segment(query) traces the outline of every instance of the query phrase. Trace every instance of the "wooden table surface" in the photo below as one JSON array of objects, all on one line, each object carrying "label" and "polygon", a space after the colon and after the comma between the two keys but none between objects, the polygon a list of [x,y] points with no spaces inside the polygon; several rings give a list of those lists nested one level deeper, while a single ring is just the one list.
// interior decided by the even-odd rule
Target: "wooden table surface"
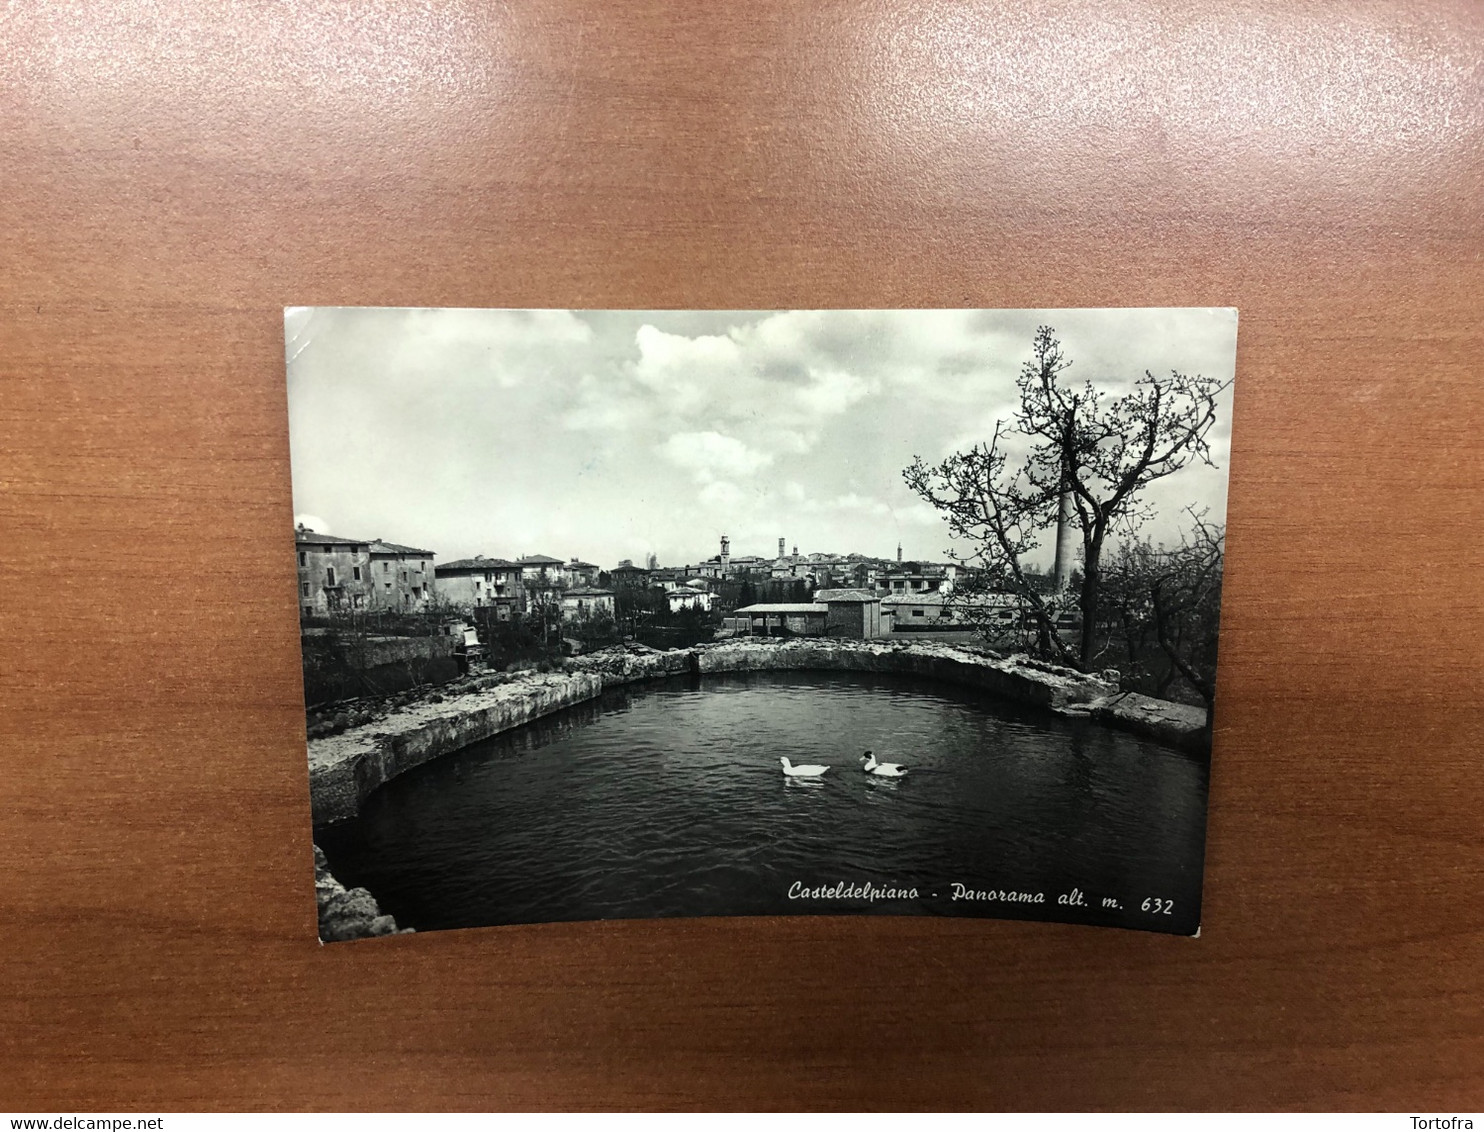
[{"label": "wooden table surface", "polygon": [[[323,0],[197,5],[33,2],[0,9],[0,774],[0,1107],[26,1110],[601,1106],[1478,1109],[1484,1102],[1484,857],[1481,853],[1481,641],[1484,637],[1484,9],[1474,3],[1155,3],[339,4]],[[461,931],[323,948],[315,941],[280,311],[285,304],[656,307],[1236,305],[1241,310],[1226,603],[1203,936],[1198,940],[1034,923],[851,918],[634,922]]]}]

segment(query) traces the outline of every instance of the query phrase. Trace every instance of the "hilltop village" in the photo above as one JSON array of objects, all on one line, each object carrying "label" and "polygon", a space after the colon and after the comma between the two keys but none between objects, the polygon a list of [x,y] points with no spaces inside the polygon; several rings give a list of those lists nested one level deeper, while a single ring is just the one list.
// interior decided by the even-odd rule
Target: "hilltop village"
[{"label": "hilltop village", "polygon": [[962,570],[954,564],[902,560],[900,545],[894,560],[853,553],[800,552],[779,538],[776,556],[731,555],[729,538],[722,536],[717,554],[692,564],[662,567],[652,556],[643,566],[626,559],[606,568],[580,559],[533,554],[513,559],[479,556],[438,563],[435,552],[375,538],[351,538],[322,534],[301,525],[295,531],[301,620],[333,620],[355,612],[410,614],[433,612],[464,615],[482,624],[521,623],[561,626],[565,636],[606,625],[623,635],[682,621],[709,636],[760,635],[838,636],[871,639],[911,632],[962,636],[970,627],[957,623],[947,603]]}]

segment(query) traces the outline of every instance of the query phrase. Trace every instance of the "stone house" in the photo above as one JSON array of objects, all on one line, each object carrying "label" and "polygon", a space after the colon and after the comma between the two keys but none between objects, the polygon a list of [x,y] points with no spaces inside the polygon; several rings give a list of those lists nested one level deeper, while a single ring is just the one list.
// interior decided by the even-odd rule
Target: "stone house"
[{"label": "stone house", "polygon": [[303,618],[370,608],[371,580],[370,541],[320,534],[300,524],[295,531],[300,613]]},{"label": "stone house", "polygon": [[955,626],[955,616],[951,609],[944,609],[949,599],[944,595],[935,591],[903,592],[899,590],[883,599],[882,607],[889,632],[900,632],[936,629]]},{"label": "stone house", "polygon": [[715,595],[708,590],[690,586],[678,586],[673,589],[667,589],[665,595],[670,613],[675,613],[685,609],[699,609],[709,612],[713,607]]},{"label": "stone house", "polygon": [[522,557],[516,560],[515,565],[519,566],[522,572],[522,583],[529,589],[553,587],[559,588],[568,584],[571,580],[568,566],[559,559],[544,555],[539,554]]},{"label": "stone house", "polygon": [[728,563],[725,576],[732,579],[746,579],[756,575],[766,576],[770,573],[772,561],[755,555],[732,558]]},{"label": "stone house", "polygon": [[560,597],[562,621],[583,621],[597,619],[610,619],[614,617],[614,591],[583,586],[577,586],[562,591]]},{"label": "stone house", "polygon": [[635,566],[630,562],[626,561],[621,563],[608,573],[614,587],[621,589],[640,589],[647,588],[650,582],[651,570]]},{"label": "stone house", "polygon": [[598,565],[583,561],[575,557],[570,560],[566,567],[571,584],[590,587],[597,585],[601,569]]},{"label": "stone house", "polygon": [[498,620],[508,620],[525,609],[525,594],[522,582],[523,570],[519,564],[502,559],[478,556],[438,565],[435,570],[437,593],[443,601],[462,610],[471,611],[478,608],[494,608]]},{"label": "stone house", "polygon": [[814,593],[814,603],[824,605],[827,610],[825,631],[827,636],[869,640],[885,636],[886,629],[883,623],[881,598],[875,593],[857,589],[823,589]]},{"label": "stone house", "polygon": [[919,571],[898,571],[889,573],[880,578],[879,585],[893,596],[897,597],[914,594],[936,593],[949,594],[953,588],[953,580],[945,570],[929,568]]},{"label": "stone house", "polygon": [[421,611],[433,597],[435,578],[434,553],[377,539],[371,541],[369,548],[371,588],[369,602],[371,608],[410,611]]},{"label": "stone house", "polygon": [[518,558],[514,564],[521,570],[521,583],[524,599],[523,612],[532,613],[558,603],[560,593],[573,583],[568,566],[560,560],[549,556],[538,554]]},{"label": "stone house", "polygon": [[982,594],[969,599],[956,598],[943,590],[887,596],[882,601],[883,618],[888,632],[898,634],[926,631],[972,631],[976,623],[1002,624],[1009,631],[1024,619],[1020,599],[1013,594]]}]

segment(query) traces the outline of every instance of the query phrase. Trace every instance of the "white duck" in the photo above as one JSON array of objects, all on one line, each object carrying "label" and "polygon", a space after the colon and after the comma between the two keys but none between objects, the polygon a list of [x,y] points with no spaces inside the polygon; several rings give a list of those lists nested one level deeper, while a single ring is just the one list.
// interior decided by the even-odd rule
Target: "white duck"
[{"label": "white duck", "polygon": [[906,776],[909,770],[899,764],[878,762],[872,751],[866,751],[860,758],[863,764],[863,768],[867,773],[881,777],[897,778]]},{"label": "white duck", "polygon": [[806,777],[810,778],[822,776],[830,768],[825,765],[793,765],[787,757],[780,757],[784,775],[788,777]]}]

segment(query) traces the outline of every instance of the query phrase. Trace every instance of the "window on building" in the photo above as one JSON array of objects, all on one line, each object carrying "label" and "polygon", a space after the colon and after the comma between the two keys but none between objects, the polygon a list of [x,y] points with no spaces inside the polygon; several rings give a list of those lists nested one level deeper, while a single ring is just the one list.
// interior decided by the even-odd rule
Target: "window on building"
[{"label": "window on building", "polygon": [[301,583],[302,596],[306,597],[310,597],[310,584],[308,581]]},{"label": "window on building", "polygon": [[358,582],[362,580],[361,568],[358,566],[353,566],[353,580]]},{"label": "window on building", "polygon": [[354,594],[352,602],[354,608],[364,608],[365,604],[365,596],[361,594]]},{"label": "window on building", "polygon": [[407,582],[407,572],[403,570],[399,572],[399,581],[403,582]]},{"label": "window on building", "polygon": [[385,574],[390,572],[390,562],[384,560],[383,565],[383,573]]},{"label": "window on building", "polygon": [[327,579],[327,584],[333,587],[336,583],[334,567],[326,567]]},{"label": "window on building", "polygon": [[419,573],[424,573],[424,562],[420,560],[417,565],[417,569]]},{"label": "window on building", "polygon": [[302,551],[298,553],[298,562],[300,567],[303,567],[307,565],[307,553]]},{"label": "window on building", "polygon": [[390,591],[392,588],[392,584],[390,580],[386,580],[384,584],[385,590]]},{"label": "window on building", "polygon": [[313,612],[313,607],[310,605],[304,605],[302,609],[303,616],[308,617],[312,616]]},{"label": "window on building", "polygon": [[926,615],[924,609],[912,609],[912,616],[915,618],[922,618]]}]

